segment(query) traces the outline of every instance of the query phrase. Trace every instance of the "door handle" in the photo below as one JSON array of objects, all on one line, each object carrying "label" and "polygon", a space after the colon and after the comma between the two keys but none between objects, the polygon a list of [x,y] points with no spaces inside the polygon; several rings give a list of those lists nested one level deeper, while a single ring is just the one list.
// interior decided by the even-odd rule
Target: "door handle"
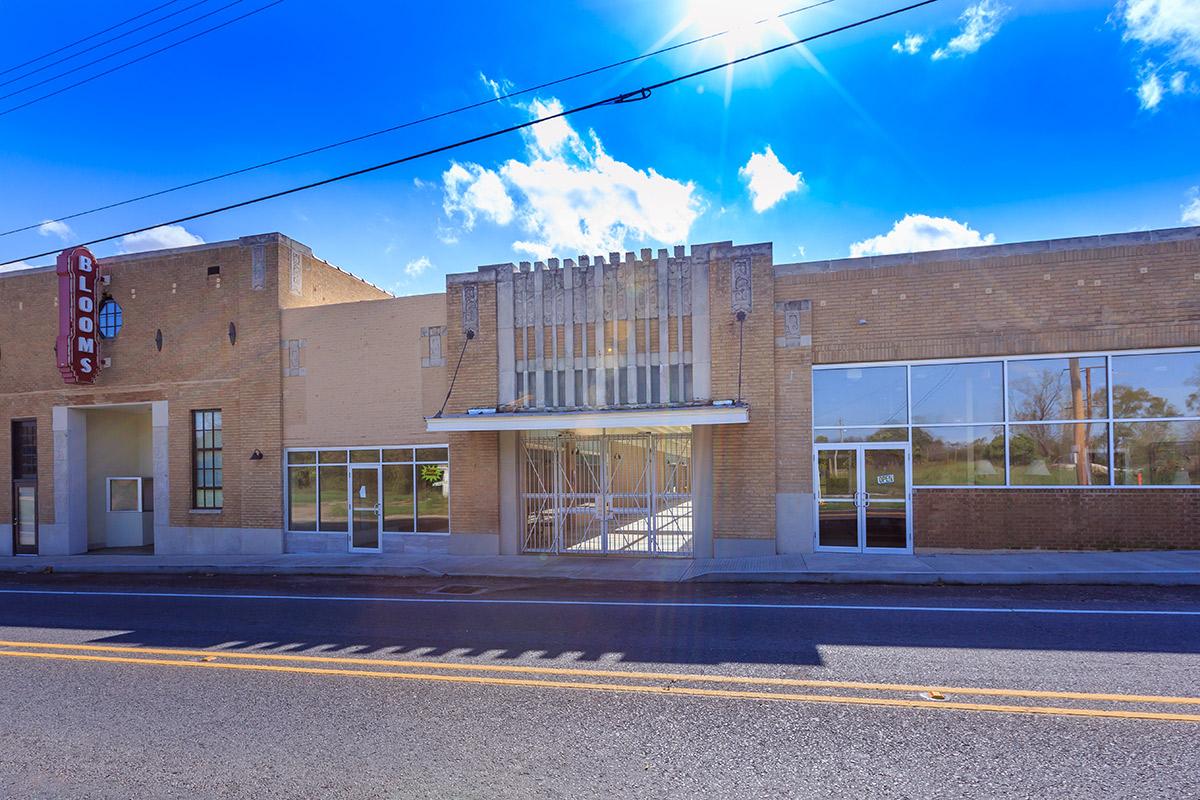
[{"label": "door handle", "polygon": [[865,491],[861,494],[863,494],[863,508],[869,508],[870,502],[870,493]]}]

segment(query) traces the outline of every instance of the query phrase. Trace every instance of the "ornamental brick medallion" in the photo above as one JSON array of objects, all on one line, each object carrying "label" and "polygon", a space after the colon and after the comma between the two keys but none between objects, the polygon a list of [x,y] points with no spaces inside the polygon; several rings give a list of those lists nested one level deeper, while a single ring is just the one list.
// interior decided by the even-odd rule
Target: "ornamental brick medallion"
[{"label": "ornamental brick medallion", "polygon": [[748,258],[738,258],[733,260],[731,271],[731,305],[734,313],[743,312],[747,314],[751,311],[752,303],[751,263]]},{"label": "ornamental brick medallion", "polygon": [[462,330],[467,331],[473,331],[478,332],[479,324],[478,293],[478,287],[474,284],[464,284],[462,291]]}]

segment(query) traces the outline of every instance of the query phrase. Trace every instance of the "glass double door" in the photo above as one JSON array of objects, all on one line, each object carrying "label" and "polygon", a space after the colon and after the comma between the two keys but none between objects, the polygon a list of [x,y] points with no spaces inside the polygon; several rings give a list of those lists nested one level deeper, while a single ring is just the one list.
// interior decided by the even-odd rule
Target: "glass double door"
[{"label": "glass double door", "polygon": [[360,467],[351,465],[350,472],[349,512],[351,535],[350,547],[351,551],[381,552],[382,521],[381,482],[381,471],[378,466]]},{"label": "glass double door", "polygon": [[817,479],[817,548],[823,550],[870,552],[907,552],[910,548],[909,506],[910,463],[908,443],[858,443],[854,444],[816,445],[815,472]]}]

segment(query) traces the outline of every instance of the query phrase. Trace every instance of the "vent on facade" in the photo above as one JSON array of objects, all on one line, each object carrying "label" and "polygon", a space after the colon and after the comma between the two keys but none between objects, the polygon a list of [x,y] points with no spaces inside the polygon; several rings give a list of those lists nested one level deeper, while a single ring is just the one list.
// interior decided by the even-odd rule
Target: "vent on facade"
[{"label": "vent on facade", "polygon": [[220,275],[220,265],[216,266],[209,266],[207,269],[207,275],[211,277]]},{"label": "vent on facade", "polygon": [[105,357],[100,359],[100,364],[102,368],[110,368],[112,365],[112,359],[109,357]]}]

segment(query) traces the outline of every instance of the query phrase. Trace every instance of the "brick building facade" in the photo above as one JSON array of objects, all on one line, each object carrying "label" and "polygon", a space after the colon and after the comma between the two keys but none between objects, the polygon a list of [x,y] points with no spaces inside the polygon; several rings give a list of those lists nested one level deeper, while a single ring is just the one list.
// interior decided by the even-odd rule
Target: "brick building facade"
[{"label": "brick building facade", "polygon": [[[160,553],[396,552],[619,554],[703,557],[837,550],[885,553],[936,550],[1200,548],[1200,227],[836,261],[776,264],[770,245],[719,243],[534,264],[499,264],[447,276],[445,294],[396,298],[314,257],[310,249],[279,234],[103,259],[106,300],[120,306],[121,328],[101,344],[106,366],[94,386],[65,385],[54,364],[58,293],[53,268],[0,274],[0,555],[123,549]],[[124,492],[136,484],[147,495],[132,509]]]}]

